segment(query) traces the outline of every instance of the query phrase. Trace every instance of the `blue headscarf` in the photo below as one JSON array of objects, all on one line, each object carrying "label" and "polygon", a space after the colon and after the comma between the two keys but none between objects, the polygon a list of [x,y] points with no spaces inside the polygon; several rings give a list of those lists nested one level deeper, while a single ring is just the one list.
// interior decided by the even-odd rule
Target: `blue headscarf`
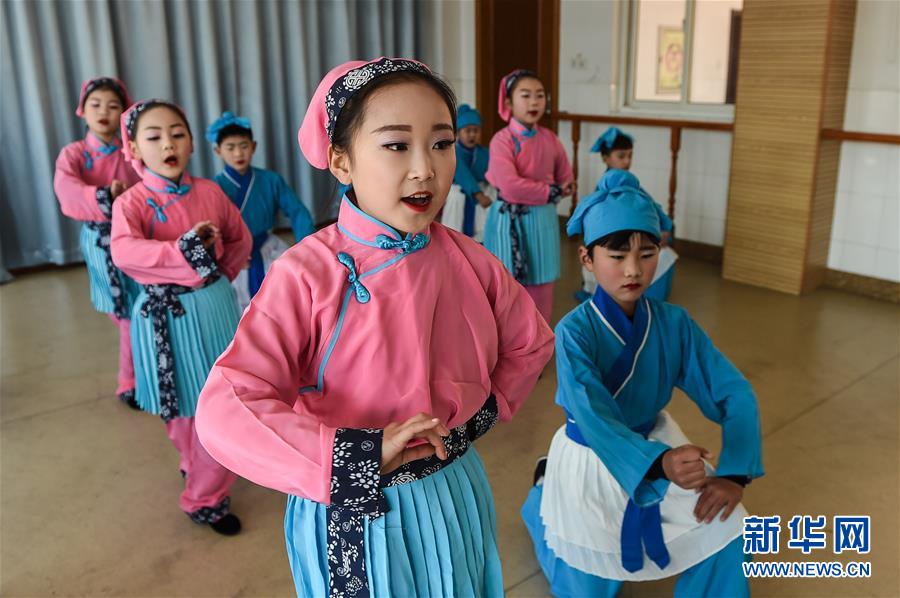
[{"label": "blue headscarf", "polygon": [[462,104],[458,107],[457,126],[459,130],[467,126],[481,126],[482,120],[479,112],[467,104]]},{"label": "blue headscarf", "polygon": [[659,239],[661,236],[659,216],[653,199],[641,190],[638,179],[628,171],[611,169],[604,174],[595,192],[581,199],[567,225],[566,229],[569,236],[580,234],[584,235],[584,244],[588,245],[610,234],[621,231],[632,230],[646,232]]},{"label": "blue headscarf", "polygon": [[217,120],[210,124],[206,131],[206,137],[209,142],[214,144],[218,144],[218,134],[225,128],[234,125],[246,129],[249,133],[252,129],[250,119],[243,117],[239,117],[230,111],[226,111]]},{"label": "blue headscarf", "polygon": [[608,128],[595,142],[590,151],[594,153],[607,153],[611,151],[617,139],[621,137],[627,139],[629,143],[633,143],[633,137],[626,134],[615,126]]}]

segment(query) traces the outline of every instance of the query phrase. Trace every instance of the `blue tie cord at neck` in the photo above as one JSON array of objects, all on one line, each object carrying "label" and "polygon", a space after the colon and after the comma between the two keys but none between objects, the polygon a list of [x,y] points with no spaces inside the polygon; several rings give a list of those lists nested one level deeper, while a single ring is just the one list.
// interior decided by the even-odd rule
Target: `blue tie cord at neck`
[{"label": "blue tie cord at neck", "polygon": [[412,253],[422,249],[429,243],[429,239],[424,233],[419,233],[411,238],[400,240],[395,239],[383,234],[376,236],[376,242],[380,249],[399,249],[406,253]]},{"label": "blue tie cord at neck", "polygon": [[146,201],[147,205],[154,209],[156,219],[160,222],[166,223],[167,217],[164,211],[164,207],[156,203],[152,197],[148,197]]},{"label": "blue tie cord at neck", "polygon": [[338,261],[349,270],[348,279],[351,288],[355,295],[358,302],[364,304],[370,300],[371,296],[369,292],[360,281],[353,257],[344,252],[339,252],[336,256]]},{"label": "blue tie cord at neck", "polygon": [[[93,154],[88,150],[84,150],[83,155],[85,159],[85,169],[91,170],[93,166],[94,160]],[[118,148],[115,146],[102,146],[96,150],[102,155],[100,157],[108,156],[115,152]]]}]

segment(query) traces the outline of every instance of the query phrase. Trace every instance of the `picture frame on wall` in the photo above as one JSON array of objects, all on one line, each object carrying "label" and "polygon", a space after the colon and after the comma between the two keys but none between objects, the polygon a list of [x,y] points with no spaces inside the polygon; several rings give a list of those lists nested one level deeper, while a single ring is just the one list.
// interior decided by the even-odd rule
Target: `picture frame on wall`
[{"label": "picture frame on wall", "polygon": [[681,27],[665,26],[659,26],[658,31],[656,93],[662,95],[677,95],[681,92],[684,66],[684,32]]}]

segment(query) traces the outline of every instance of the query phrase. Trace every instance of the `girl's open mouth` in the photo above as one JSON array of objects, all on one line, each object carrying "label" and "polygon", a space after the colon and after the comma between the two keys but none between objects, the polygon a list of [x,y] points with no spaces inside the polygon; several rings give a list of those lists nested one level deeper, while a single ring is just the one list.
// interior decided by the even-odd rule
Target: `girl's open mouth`
[{"label": "girl's open mouth", "polygon": [[177,157],[173,155],[174,156],[165,157],[164,162],[167,166],[173,167],[177,166],[178,162],[178,161]]},{"label": "girl's open mouth", "polygon": [[407,196],[401,198],[401,200],[411,209],[418,212],[425,212],[430,206],[432,198],[432,193],[425,191],[427,192],[420,192]]}]

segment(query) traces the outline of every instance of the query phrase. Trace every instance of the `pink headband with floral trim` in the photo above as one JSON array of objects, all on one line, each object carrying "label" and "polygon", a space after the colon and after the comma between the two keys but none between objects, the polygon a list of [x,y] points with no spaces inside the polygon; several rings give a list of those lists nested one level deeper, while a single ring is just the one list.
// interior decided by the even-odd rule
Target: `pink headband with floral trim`
[{"label": "pink headband with floral trim", "polygon": [[501,79],[498,94],[498,113],[505,122],[509,122],[511,115],[511,108],[506,105],[506,100],[509,98],[517,80],[524,77],[534,78],[537,79],[536,73],[527,69],[516,69]]},{"label": "pink headband with floral trim", "polygon": [[431,72],[423,63],[410,59],[381,57],[370,61],[349,61],[335,67],[328,72],[319,84],[311,100],[302,124],[298,132],[298,142],[302,152],[312,167],[325,170],[328,166],[328,149],[331,143],[337,118],[348,100],[358,91],[381,76],[400,71]]},{"label": "pink headband with floral trim", "polygon": [[111,77],[100,77],[85,80],[82,84],[80,92],[78,105],[76,109],[76,115],[83,118],[84,110],[84,104],[89,94],[99,87],[105,86],[109,86],[117,89],[125,104],[122,108],[125,110],[131,105],[131,100],[127,89],[123,82],[118,79]]},{"label": "pink headband with floral trim", "polygon": [[191,130],[183,109],[178,105],[166,100],[154,98],[139,101],[130,106],[120,117],[120,125],[122,144],[122,151],[125,159],[129,161],[132,167],[139,175],[143,175],[144,167],[143,162],[134,156],[128,142],[133,140],[133,134],[136,133],[135,128],[138,118],[143,111],[151,107],[165,106],[175,109],[181,116],[184,120],[189,133],[192,136]]}]

